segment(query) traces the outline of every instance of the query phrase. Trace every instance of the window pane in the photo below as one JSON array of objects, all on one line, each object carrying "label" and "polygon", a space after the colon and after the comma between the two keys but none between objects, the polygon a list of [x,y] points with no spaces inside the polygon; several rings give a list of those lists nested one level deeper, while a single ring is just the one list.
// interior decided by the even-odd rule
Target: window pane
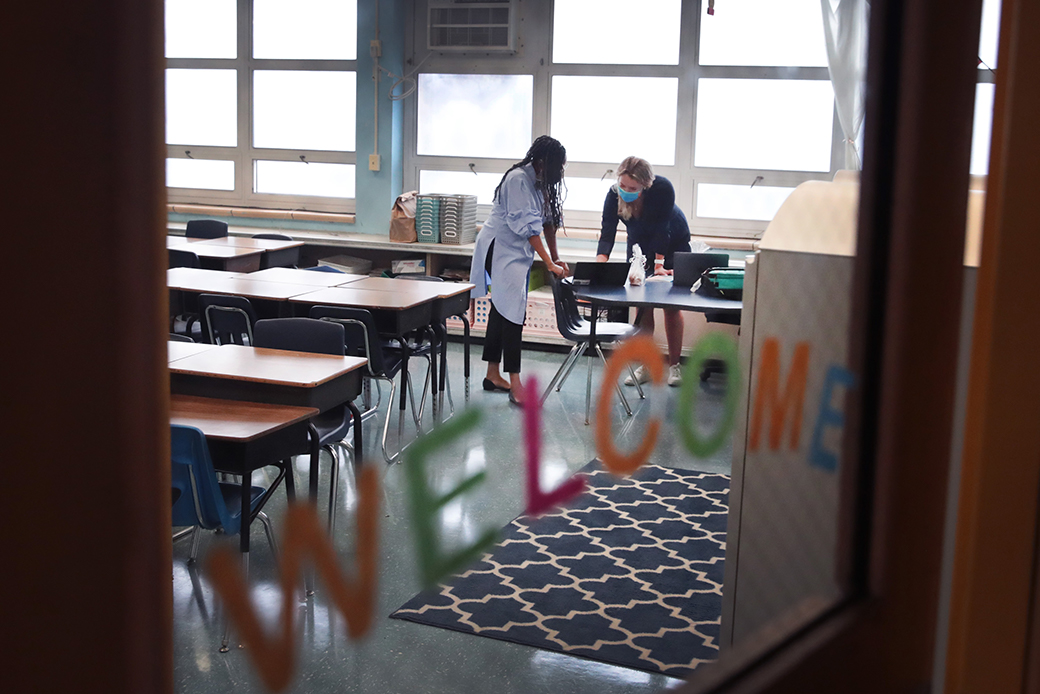
[{"label": "window pane", "polygon": [[237,146],[237,98],[236,91],[237,71],[232,69],[166,69],[166,143],[172,144],[222,146]]},{"label": "window pane", "polygon": [[983,0],[979,48],[978,57],[982,62],[978,65],[979,69],[996,69],[998,57],[998,40],[1001,6],[1000,0]]},{"label": "window pane", "polygon": [[[568,161],[618,163],[627,156],[634,155],[649,160],[652,164],[673,165],[675,158],[678,80],[673,78],[586,76],[554,76],[552,82],[551,133],[567,148]],[[637,109],[614,108],[617,103],[638,105]]]},{"label": "window pane", "polygon": [[173,158],[167,158],[166,183],[167,187],[234,191],[235,186],[235,165],[234,161]]},{"label": "window pane", "polygon": [[829,81],[799,80],[704,79],[698,80],[698,97],[696,113],[695,166],[703,167],[813,171],[830,171],[833,121],[833,92]]},{"label": "window pane", "polygon": [[994,84],[982,83],[976,85],[976,91],[970,169],[971,175],[987,175],[988,169],[995,88]]},{"label": "window pane", "polygon": [[322,59],[355,60],[357,51],[357,12],[355,0],[296,0],[290,3],[283,0],[253,0],[253,57],[263,59]]},{"label": "window pane", "polygon": [[699,63],[703,65],[764,66],[810,66],[827,67],[827,61],[820,0],[742,0],[738,2],[720,3],[714,15],[701,14]]},{"label": "window pane", "polygon": [[554,20],[552,54],[554,63],[673,65],[678,65],[681,21],[681,0],[658,0],[652,3],[642,3],[635,12],[631,0],[556,0],[554,4]]},{"label": "window pane", "polygon": [[353,198],[355,194],[355,165],[334,163],[273,161],[257,160],[255,164],[255,192],[260,193],[343,198]]},{"label": "window pane", "polygon": [[419,192],[423,194],[430,194],[434,193],[476,195],[478,199],[478,204],[492,205],[494,192],[502,178],[503,173],[479,173],[451,171],[421,170]]},{"label": "window pane", "polygon": [[492,75],[420,74],[418,85],[418,136],[417,151],[420,155],[470,156],[521,160],[532,142],[533,75]]},{"label": "window pane", "polygon": [[696,216],[702,218],[714,218],[771,221],[781,205],[795,188],[756,185],[758,186],[715,184],[697,184]]},{"label": "window pane", "polygon": [[588,178],[566,177],[565,182],[567,191],[564,206],[565,210],[602,212],[606,195],[611,186],[615,183],[616,179],[611,176],[601,179],[595,178]]},{"label": "window pane", "polygon": [[165,57],[170,58],[220,58],[233,59],[237,57],[237,25],[235,0],[165,0]]},{"label": "window pane", "polygon": [[270,148],[337,151],[353,151],[355,147],[355,131],[356,73],[327,71],[288,71],[258,70],[254,73],[254,147]]}]

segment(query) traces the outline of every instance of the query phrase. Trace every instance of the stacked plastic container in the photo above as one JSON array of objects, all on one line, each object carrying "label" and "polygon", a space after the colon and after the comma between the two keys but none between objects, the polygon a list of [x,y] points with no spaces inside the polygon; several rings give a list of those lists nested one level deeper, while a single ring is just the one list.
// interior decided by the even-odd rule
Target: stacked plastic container
[{"label": "stacked plastic container", "polygon": [[421,243],[439,243],[441,238],[440,230],[441,226],[440,219],[442,201],[444,196],[424,194],[417,196],[416,215],[416,227],[417,241]]},{"label": "stacked plastic container", "polygon": [[477,229],[476,223],[477,209],[477,197],[473,195],[446,195],[441,197],[440,218],[440,243],[457,245],[473,243],[476,239]]}]

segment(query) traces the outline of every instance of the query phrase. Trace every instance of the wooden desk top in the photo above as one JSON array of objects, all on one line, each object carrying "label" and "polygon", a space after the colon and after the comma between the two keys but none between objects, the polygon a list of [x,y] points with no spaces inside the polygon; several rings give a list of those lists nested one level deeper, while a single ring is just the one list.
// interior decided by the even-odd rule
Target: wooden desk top
[{"label": "wooden desk top", "polygon": [[329,287],[347,284],[364,278],[366,276],[341,273],[331,273],[281,267],[273,267],[244,275],[242,277],[269,282],[277,282],[311,286],[312,287]]},{"label": "wooden desk top", "polygon": [[208,269],[179,267],[167,269],[167,286],[172,289],[177,289],[183,284],[214,282],[218,282],[246,275],[242,273]]},{"label": "wooden desk top", "polygon": [[426,294],[439,298],[448,298],[473,289],[475,285],[469,283],[443,282],[429,282],[394,278],[372,277],[367,277],[348,284],[350,288],[411,294]]},{"label": "wooden desk top", "polygon": [[305,420],[319,413],[316,408],[276,405],[173,394],[170,401],[170,424],[191,426],[199,429],[209,438],[245,443]]},{"label": "wooden desk top", "polygon": [[265,251],[272,251],[281,250],[303,246],[305,242],[292,240],[260,239],[245,237],[234,237],[229,236],[215,239],[206,239],[190,240],[191,245],[219,246],[254,249],[259,249]]},{"label": "wooden desk top", "polygon": [[229,344],[177,360],[169,365],[170,373],[220,378],[305,388],[312,388],[365,365],[368,361],[364,358],[286,351]]},{"label": "wooden desk top", "polygon": [[168,360],[170,363],[217,347],[217,345],[202,343],[190,343],[172,340],[168,342]]},{"label": "wooden desk top", "polygon": [[290,301],[300,303],[387,310],[406,310],[436,300],[439,296],[428,293],[405,293],[353,288],[354,282],[345,286],[328,288],[292,297]]}]

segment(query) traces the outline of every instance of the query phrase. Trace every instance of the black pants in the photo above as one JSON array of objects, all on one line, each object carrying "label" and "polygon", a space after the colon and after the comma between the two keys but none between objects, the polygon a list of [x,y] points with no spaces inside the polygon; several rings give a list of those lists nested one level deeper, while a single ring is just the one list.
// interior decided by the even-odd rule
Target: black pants
[{"label": "black pants", "polygon": [[[482,357],[483,362],[498,363],[502,361],[504,356],[503,370],[508,374],[520,373],[522,332],[523,325],[514,323],[504,318],[491,302]],[[485,269],[490,277],[494,246],[493,240],[489,247],[485,263]]]}]

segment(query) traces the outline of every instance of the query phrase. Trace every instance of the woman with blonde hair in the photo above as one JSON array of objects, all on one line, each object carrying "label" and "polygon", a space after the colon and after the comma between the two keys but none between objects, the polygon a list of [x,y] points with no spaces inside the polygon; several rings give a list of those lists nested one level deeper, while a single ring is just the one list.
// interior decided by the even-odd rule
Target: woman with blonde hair
[{"label": "woman with blonde hair", "polygon": [[[617,170],[618,182],[607,192],[602,215],[601,233],[597,251],[597,260],[606,262],[614,245],[619,220],[624,220],[627,231],[627,258],[631,258],[634,244],[638,243],[646,259],[646,275],[671,275],[674,252],[690,252],[690,231],[684,214],[676,204],[674,188],[668,179],[655,175],[649,161],[631,156],[623,160]],[[681,311],[674,309],[664,309],[665,330],[667,339],[669,365],[668,385],[675,386],[681,385],[680,359],[684,326]],[[652,335],[655,327],[653,309],[640,309],[636,321],[641,330]],[[649,381],[649,373],[641,366],[635,373],[636,378],[642,383]],[[625,382],[629,385],[635,384],[631,376]]]}]

